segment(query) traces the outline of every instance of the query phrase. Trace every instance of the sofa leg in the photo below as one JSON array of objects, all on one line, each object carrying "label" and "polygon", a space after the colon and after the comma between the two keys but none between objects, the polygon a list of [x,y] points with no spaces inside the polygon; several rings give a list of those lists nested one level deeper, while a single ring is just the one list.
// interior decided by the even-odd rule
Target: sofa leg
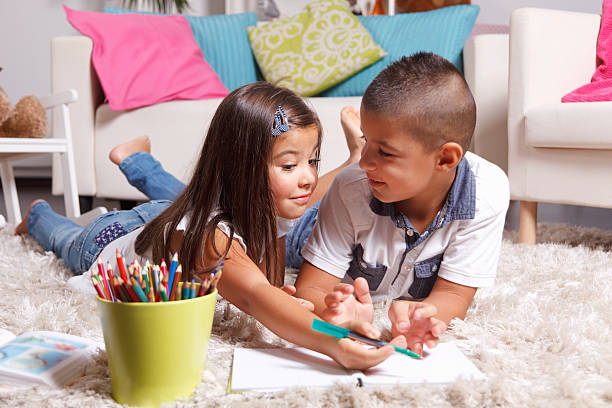
[{"label": "sofa leg", "polygon": [[519,230],[518,242],[533,245],[536,243],[537,208],[537,202],[527,201],[520,201]]}]

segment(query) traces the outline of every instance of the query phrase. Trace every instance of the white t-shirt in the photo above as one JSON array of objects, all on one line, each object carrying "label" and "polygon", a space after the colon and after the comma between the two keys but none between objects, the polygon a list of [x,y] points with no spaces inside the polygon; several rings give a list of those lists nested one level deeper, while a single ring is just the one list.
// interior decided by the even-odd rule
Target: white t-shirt
[{"label": "white t-shirt", "polygon": [[365,172],[356,164],[343,169],[337,176],[321,203],[317,222],[302,252],[304,259],[320,269],[349,283],[361,276],[367,279],[374,300],[393,298],[422,299],[428,295],[438,276],[461,285],[476,287],[489,286],[494,283],[500,250],[505,217],[509,202],[509,184],[505,173],[498,167],[474,154],[468,152],[457,168],[457,173],[444,207],[421,236],[412,226],[407,218],[395,211],[394,204],[384,203],[374,198]]},{"label": "white t-shirt", "polygon": [[[142,256],[136,254],[135,247],[135,242],[137,237],[144,227],[142,226],[125,235],[118,238],[109,243],[101,252],[99,256],[103,261],[106,268],[106,262],[111,261],[111,265],[115,266],[116,252],[117,249],[121,252],[126,262],[131,263],[136,257],[140,264],[144,265],[147,260],[152,260],[151,249],[147,250]],[[95,294],[95,290],[91,283],[91,273],[97,273],[98,266],[96,261],[90,268],[90,269],[82,274],[69,278],[68,283],[70,286],[84,292]],[[277,217],[277,237],[285,236],[294,224],[294,220]],[[190,218],[186,215],[179,223],[176,230],[181,231],[185,231]],[[230,235],[230,227],[224,222],[220,222],[217,227],[229,237]],[[243,238],[235,232],[233,238],[237,240],[247,253],[247,248]]]}]

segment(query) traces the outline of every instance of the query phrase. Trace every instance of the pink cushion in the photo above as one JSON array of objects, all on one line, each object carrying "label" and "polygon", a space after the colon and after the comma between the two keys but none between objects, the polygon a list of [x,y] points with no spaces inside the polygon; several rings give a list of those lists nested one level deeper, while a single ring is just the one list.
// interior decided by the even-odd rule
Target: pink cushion
[{"label": "pink cushion", "polygon": [[604,0],[603,5],[600,29],[597,42],[597,69],[592,77],[591,82],[573,91],[562,98],[562,102],[585,102],[612,101],[612,8],[611,4],[612,0]]},{"label": "pink cushion", "polygon": [[116,110],[132,109],[172,100],[202,99],[224,97],[229,93],[215,72],[205,60],[201,51],[195,40],[188,21],[181,15],[166,16],[133,14],[114,14],[77,11],[64,6],[68,21],[79,31],[93,40],[92,62],[97,74],[111,109]]}]

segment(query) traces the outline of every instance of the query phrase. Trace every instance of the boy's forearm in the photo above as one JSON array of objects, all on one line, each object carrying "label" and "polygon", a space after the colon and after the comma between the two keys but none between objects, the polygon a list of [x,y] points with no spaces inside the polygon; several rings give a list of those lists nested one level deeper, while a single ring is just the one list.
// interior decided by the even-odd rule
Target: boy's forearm
[{"label": "boy's forearm", "polygon": [[468,308],[476,292],[477,288],[464,286],[439,278],[438,279],[430,295],[423,301],[435,305],[438,311],[436,318],[443,321],[448,325],[452,319],[457,318],[464,319]]},{"label": "boy's forearm", "polygon": [[294,296],[300,298],[310,301],[314,306],[314,312],[320,317],[322,312],[326,307],[324,300],[326,293],[322,289],[314,287],[296,287],[296,292]]},{"label": "boy's forearm", "polygon": [[340,279],[318,268],[306,261],[304,261],[301,268],[295,283],[296,291],[295,296],[312,302],[315,308],[315,313],[320,316],[323,311],[327,307],[324,300],[326,295],[332,292],[336,284],[340,283]]},{"label": "boy's forearm", "polygon": [[462,300],[454,297],[442,296],[435,295],[427,298],[423,301],[435,305],[438,311],[435,317],[448,325],[452,319],[457,318],[464,319],[469,304],[465,304]]}]

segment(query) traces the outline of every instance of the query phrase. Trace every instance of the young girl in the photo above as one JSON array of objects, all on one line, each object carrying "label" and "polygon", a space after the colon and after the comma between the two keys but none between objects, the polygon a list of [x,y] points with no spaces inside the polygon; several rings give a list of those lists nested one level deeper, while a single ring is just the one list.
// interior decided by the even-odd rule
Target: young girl
[{"label": "young girl", "polygon": [[[27,232],[44,247],[62,258],[73,271],[85,271],[93,265],[99,255],[105,260],[113,259],[117,248],[130,260],[136,253],[141,259],[149,259],[156,263],[178,251],[187,278],[209,272],[220,262],[224,262],[223,276],[218,285],[219,292],[224,298],[255,318],[279,336],[298,345],[326,354],[347,368],[362,369],[376,365],[393,353],[391,346],[370,350],[348,339],[338,339],[311,330],[314,315],[277,286],[283,285],[283,265],[284,251],[280,251],[277,239],[277,216],[289,219],[299,218],[304,212],[317,183],[317,167],[321,136],[321,128],[316,114],[294,92],[265,83],[254,83],[238,88],[222,101],[211,122],[200,156],[189,184],[173,202],[160,200],[148,202],[128,211],[113,211],[102,215],[84,228],[57,214],[42,200],[33,201],[27,216],[17,229],[18,234]],[[377,337],[381,334],[370,323],[350,322],[347,326],[369,337]],[[398,337],[392,341],[399,346],[405,346],[405,339]]]}]

